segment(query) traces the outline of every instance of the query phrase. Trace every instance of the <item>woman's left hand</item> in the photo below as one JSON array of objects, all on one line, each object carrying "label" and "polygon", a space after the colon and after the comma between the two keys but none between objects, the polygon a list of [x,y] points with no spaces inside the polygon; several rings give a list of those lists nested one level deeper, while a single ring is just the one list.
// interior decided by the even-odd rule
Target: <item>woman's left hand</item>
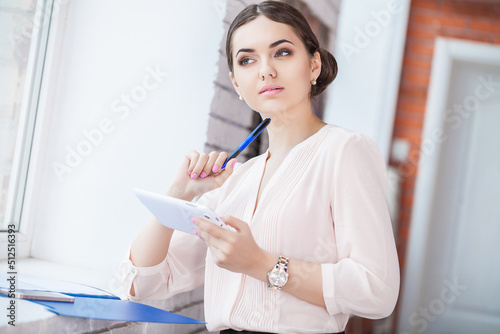
[{"label": "woman's left hand", "polygon": [[194,217],[193,221],[196,226],[197,235],[205,241],[209,248],[216,264],[220,267],[228,270],[253,276],[259,271],[260,262],[255,259],[263,259],[266,252],[258,246],[254,239],[250,229],[247,223],[232,216],[226,216],[221,218],[226,224],[233,227],[236,231],[224,229],[212,223],[198,217]]}]

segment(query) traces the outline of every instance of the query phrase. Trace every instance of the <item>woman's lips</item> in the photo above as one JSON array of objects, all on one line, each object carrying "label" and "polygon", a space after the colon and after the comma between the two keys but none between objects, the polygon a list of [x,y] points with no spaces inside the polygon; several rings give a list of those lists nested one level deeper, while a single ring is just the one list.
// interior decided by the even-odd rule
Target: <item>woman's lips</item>
[{"label": "woman's lips", "polygon": [[278,94],[282,91],[283,91],[284,88],[272,88],[274,89],[267,90],[261,93],[262,94],[260,95],[271,96]]}]

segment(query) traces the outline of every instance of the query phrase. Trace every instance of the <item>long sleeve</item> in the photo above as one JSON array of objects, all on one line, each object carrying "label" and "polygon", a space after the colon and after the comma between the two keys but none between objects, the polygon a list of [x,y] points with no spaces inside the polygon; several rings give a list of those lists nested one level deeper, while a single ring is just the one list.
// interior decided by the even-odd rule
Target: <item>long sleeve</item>
[{"label": "long sleeve", "polygon": [[323,293],[328,313],[332,315],[340,313],[357,315],[373,319],[385,317],[392,313],[398,296],[400,278],[398,261],[390,218],[385,197],[387,186],[385,164],[380,151],[375,142],[365,135],[353,134],[346,142],[338,160],[335,164],[334,181],[331,197],[331,207],[339,261],[335,263],[322,263]]},{"label": "long sleeve", "polygon": [[[166,299],[176,294],[183,292],[192,290],[204,284],[205,270],[205,264],[207,247],[204,241],[193,235],[178,231],[174,231],[167,254],[163,261],[155,266],[147,267],[138,267],[134,265],[130,259],[130,246],[118,269],[118,277],[121,282],[123,291],[128,299],[138,300],[139,299]],[[219,188],[200,196],[198,203],[209,207],[214,208],[218,198]],[[133,283],[135,296],[131,296],[129,292]]]},{"label": "long sleeve", "polygon": [[[186,291],[192,290],[204,284],[204,272],[206,252],[206,244],[195,236],[183,232],[175,231],[170,242],[169,250],[164,260],[160,263],[154,266],[148,267],[138,267],[133,264],[130,259],[130,248],[120,265],[118,271],[122,286],[128,298],[136,300],[141,299],[166,299],[176,294]],[[135,296],[128,295],[132,284],[134,287]]]}]

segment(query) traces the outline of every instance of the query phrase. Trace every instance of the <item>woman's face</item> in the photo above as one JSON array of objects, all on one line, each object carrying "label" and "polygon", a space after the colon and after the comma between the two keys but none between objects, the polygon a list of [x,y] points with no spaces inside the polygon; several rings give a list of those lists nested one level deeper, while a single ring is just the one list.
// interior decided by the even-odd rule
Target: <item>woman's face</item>
[{"label": "woman's face", "polygon": [[[238,28],[234,33],[232,42],[233,72],[230,77],[236,90],[245,100],[252,109],[267,115],[288,110],[295,107],[303,108],[310,105],[309,94],[311,87],[311,81],[318,78],[321,68],[321,61],[318,51],[313,58],[308,54],[303,43],[290,26],[270,20],[262,15]],[[266,92],[261,92],[268,85],[272,85],[277,89]]]}]

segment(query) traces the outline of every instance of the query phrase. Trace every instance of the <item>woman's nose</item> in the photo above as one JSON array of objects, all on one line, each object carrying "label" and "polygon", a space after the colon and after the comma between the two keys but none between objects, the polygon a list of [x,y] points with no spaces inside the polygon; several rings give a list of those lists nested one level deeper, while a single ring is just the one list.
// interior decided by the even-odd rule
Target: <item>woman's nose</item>
[{"label": "woman's nose", "polygon": [[263,62],[259,72],[259,79],[265,81],[267,77],[271,76],[273,78],[277,77],[276,76],[276,71],[272,65],[267,62]]}]

